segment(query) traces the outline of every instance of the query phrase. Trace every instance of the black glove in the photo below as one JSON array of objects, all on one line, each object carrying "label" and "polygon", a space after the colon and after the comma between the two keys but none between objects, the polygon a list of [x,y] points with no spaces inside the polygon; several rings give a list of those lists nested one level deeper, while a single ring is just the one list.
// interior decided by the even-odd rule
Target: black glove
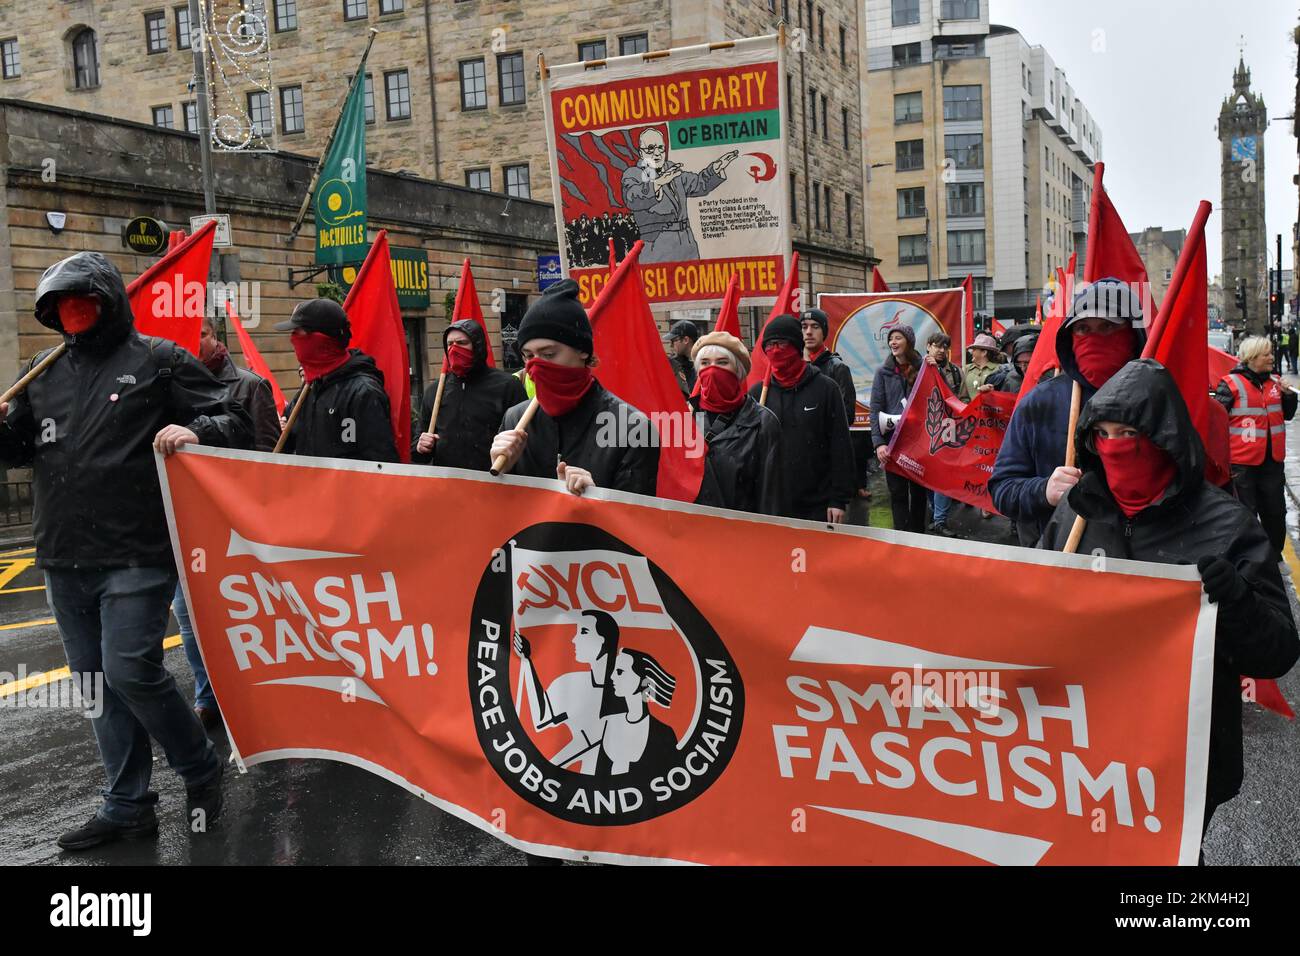
[{"label": "black glove", "polygon": [[1248,583],[1231,563],[1222,557],[1206,555],[1197,560],[1197,568],[1201,575],[1204,590],[1211,602],[1219,604],[1231,604],[1241,600],[1250,592]]}]

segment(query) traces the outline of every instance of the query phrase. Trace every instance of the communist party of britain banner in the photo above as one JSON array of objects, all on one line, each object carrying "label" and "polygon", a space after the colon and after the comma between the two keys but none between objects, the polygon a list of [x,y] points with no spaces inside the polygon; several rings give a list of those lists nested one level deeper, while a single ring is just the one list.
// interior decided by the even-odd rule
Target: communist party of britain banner
[{"label": "communist party of britain banner", "polygon": [[870,422],[869,405],[875,373],[889,356],[888,335],[899,326],[910,326],[915,334],[918,351],[924,356],[926,340],[931,333],[941,331],[950,335],[953,341],[952,359],[961,365],[961,344],[959,340],[964,308],[964,293],[960,288],[911,292],[818,294],[818,306],[827,313],[829,330],[825,347],[839,354],[852,372],[857,395],[852,424],[855,430],[867,430]]},{"label": "communist party of britain banner", "polygon": [[543,91],[561,257],[566,273],[579,283],[583,304],[590,306],[609,275],[609,239],[621,259],[638,239],[645,243],[640,263],[647,296],[653,306],[718,306],[733,274],[738,276],[742,305],[769,305],[784,282],[790,235],[783,52],[775,35],[734,41],[679,48],[651,56],[638,54],[608,59],[599,69],[582,62],[542,69]]},{"label": "communist party of britain banner", "polygon": [[[203,657],[241,769],[279,758],[328,758],[366,768],[519,849],[574,860],[720,864],[1196,864],[1201,837],[1216,608],[1203,601],[1195,569],[1035,551],[886,531],[761,517],[600,490],[572,497],[555,482],[456,470],[195,448],[158,461],[174,546]],[[981,593],[992,572],[1016,614],[987,629],[960,628],[924,612],[940,579],[955,593]],[[863,567],[872,569],[872,597],[859,586]],[[763,582],[742,596],[733,582]],[[704,582],[699,566],[726,570]]]}]

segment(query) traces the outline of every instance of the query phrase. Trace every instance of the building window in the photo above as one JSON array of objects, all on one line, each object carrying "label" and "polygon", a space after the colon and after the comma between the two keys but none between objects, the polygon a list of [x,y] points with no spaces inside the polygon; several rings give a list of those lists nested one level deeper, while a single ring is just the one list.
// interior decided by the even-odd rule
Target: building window
[{"label": "building window", "polygon": [[264,91],[258,91],[247,94],[248,111],[250,122],[255,134],[262,137],[269,137],[272,133],[272,115],[270,95]]},{"label": "building window", "polygon": [[151,54],[155,53],[166,52],[168,48],[167,18],[165,12],[161,11],[145,13],[145,18],[147,45],[147,52]]},{"label": "building window", "polygon": [[504,171],[506,190],[508,195],[520,198],[531,198],[530,185],[529,166],[525,164],[505,166]]},{"label": "building window", "polygon": [[922,95],[919,91],[910,93],[898,94],[894,95],[894,121],[896,125],[914,122],[920,122],[922,118]]},{"label": "building window", "polygon": [[619,37],[619,49],[620,55],[629,55],[645,53],[649,51],[648,35],[643,33]]},{"label": "building window", "polygon": [[976,265],[985,263],[985,230],[948,231],[948,265]]},{"label": "building window", "polygon": [[947,187],[947,216],[952,217],[984,216],[984,187],[982,183],[949,183]]},{"label": "building window", "polygon": [[305,121],[302,88],[298,86],[280,88],[280,104],[282,119],[281,129],[284,134],[300,133],[305,131]]},{"label": "building window", "polygon": [[174,117],[172,105],[156,106],[152,108],[153,124],[154,126],[165,129],[174,129]]},{"label": "building window", "polygon": [[404,12],[405,6],[405,0],[380,0],[380,7],[379,11],[381,15],[392,14]]},{"label": "building window", "polygon": [[187,101],[182,104],[184,129],[188,132],[194,133],[198,133],[198,122],[197,105],[195,101]]},{"label": "building window", "polygon": [[920,0],[892,0],[892,26],[896,27],[916,24],[920,23]]},{"label": "building window", "polygon": [[815,229],[820,230],[822,226],[821,187],[815,181],[812,185],[812,195],[814,207],[814,223]]},{"label": "building window", "polygon": [[852,237],[854,232],[853,227],[853,198],[851,194],[846,192],[844,196],[846,215],[846,235]]},{"label": "building window", "polygon": [[849,111],[847,107],[843,107],[842,112],[843,144],[845,149],[850,149],[850,140]]},{"label": "building window", "polygon": [[386,107],[386,115],[388,120],[411,119],[411,101],[408,71],[403,69],[385,73]]},{"label": "building window", "polygon": [[829,137],[828,108],[828,97],[823,93],[820,98],[821,106],[821,113],[822,135],[824,141],[828,141]]},{"label": "building window", "polygon": [[793,93],[793,78],[791,74],[787,74],[786,79],[786,105],[787,109],[792,109]]},{"label": "building window", "polygon": [[523,55],[522,51],[499,55],[497,59],[498,75],[499,103],[503,106],[519,105],[526,103],[526,94]]},{"label": "building window", "polygon": [[924,139],[896,142],[896,158],[895,163],[896,171],[910,171],[924,169]]},{"label": "building window", "polygon": [[[373,76],[368,72],[364,77],[363,83],[364,119],[366,125],[373,125],[376,121],[376,112],[374,95]],[[353,75],[348,75],[349,87],[353,81]]]},{"label": "building window", "polygon": [[935,43],[935,59],[945,60],[950,59],[976,57],[982,55],[982,46],[977,42],[961,41],[963,42],[942,41]]},{"label": "building window", "polygon": [[945,146],[945,158],[953,161],[957,169],[972,170],[983,169],[983,134],[946,134],[944,138]]},{"label": "building window", "polygon": [[578,45],[578,57],[579,61],[586,62],[597,60],[605,60],[607,53],[606,43],[604,39],[581,42]]},{"label": "building window", "polygon": [[467,187],[478,190],[487,191],[491,191],[491,175],[489,169],[470,169],[465,172]]},{"label": "building window", "polygon": [[18,41],[16,37],[0,41],[0,77],[7,79],[18,78],[21,74],[21,66]]},{"label": "building window", "polygon": [[810,133],[815,135],[817,131],[817,93],[816,89],[810,87],[808,93],[808,123]]},{"label": "building window", "polygon": [[832,193],[831,188],[828,184],[823,184],[823,201],[825,220],[825,228],[829,231],[833,229],[832,208]]},{"label": "building window", "polygon": [[941,0],[941,20],[978,20],[980,16],[980,9],[979,0]]},{"label": "building window", "polygon": [[847,32],[845,27],[839,27],[839,53],[842,67],[847,65]]},{"label": "building window", "polygon": [[964,86],[944,86],[944,120],[975,120],[982,119],[982,87],[978,85],[968,85]]},{"label": "building window", "polygon": [[925,200],[925,191],[924,187],[897,189],[898,218],[917,218],[925,215],[926,211]]},{"label": "building window", "polygon": [[364,19],[368,18],[367,0],[344,0],[344,20],[353,20]]},{"label": "building window", "polygon": [[926,235],[904,235],[898,237],[899,249],[898,257],[900,266],[923,264],[927,261],[927,250]]},{"label": "building window", "polygon": [[298,25],[297,19],[296,0],[275,0],[274,13],[275,31],[281,32],[296,30]]},{"label": "building window", "polygon": [[922,60],[922,46],[920,42],[893,45],[893,67],[902,67],[920,64]]},{"label": "building window", "polygon": [[83,28],[72,38],[72,48],[75,89],[91,89],[99,86],[98,61],[95,32],[88,28]]},{"label": "building window", "polygon": [[181,50],[192,49],[189,9],[187,5],[176,7],[174,12],[177,37],[177,48]]},{"label": "building window", "polygon": [[487,105],[485,70],[484,60],[480,59],[463,61],[459,63],[461,94],[461,106],[462,110],[486,109]]},{"label": "building window", "polygon": [[797,180],[796,175],[792,173],[789,176],[790,214],[792,224],[798,224]]},{"label": "building window", "polygon": [[819,50],[825,51],[825,16],[824,9],[818,8],[818,34]]}]

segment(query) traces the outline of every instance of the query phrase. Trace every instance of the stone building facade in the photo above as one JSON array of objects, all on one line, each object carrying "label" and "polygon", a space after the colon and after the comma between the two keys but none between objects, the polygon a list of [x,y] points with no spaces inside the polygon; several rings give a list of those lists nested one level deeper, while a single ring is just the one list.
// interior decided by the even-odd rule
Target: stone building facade
[{"label": "stone building facade", "polygon": [[1130,237],[1146,268],[1151,289],[1152,300],[1157,306],[1162,302],[1186,239],[1186,229],[1166,230],[1159,227],[1149,227],[1138,233],[1130,233]]},{"label": "stone building facade", "polygon": [[[1233,95],[1223,102],[1218,122],[1218,131],[1221,147],[1222,193],[1222,271],[1227,323],[1252,334],[1264,332],[1268,327],[1269,290],[1268,286],[1269,256],[1265,215],[1265,176],[1264,133],[1268,124],[1266,107],[1262,98],[1250,89],[1251,74],[1243,59],[1233,74]],[[1238,290],[1245,290],[1245,316],[1237,303]]]}]

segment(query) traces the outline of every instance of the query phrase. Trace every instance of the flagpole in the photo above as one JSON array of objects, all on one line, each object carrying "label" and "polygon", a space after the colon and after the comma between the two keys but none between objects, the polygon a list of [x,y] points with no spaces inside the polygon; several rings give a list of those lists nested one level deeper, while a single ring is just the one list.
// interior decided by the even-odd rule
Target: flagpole
[{"label": "flagpole", "polygon": [[330,134],[324,145],[307,189],[306,194],[289,233],[289,240],[292,241],[297,236],[311,201],[319,176],[321,167],[330,150],[352,92],[358,82],[364,83],[364,67],[378,30],[372,27],[369,31],[369,37],[358,68],[339,109],[337,117]]},{"label": "flagpole", "polygon": [[[1072,388],[1065,463],[1065,467],[1075,467],[1077,452],[1075,439],[1077,423],[1080,411],[1082,392],[1080,383],[1075,381]],[[1086,518],[1077,514],[1062,552],[1071,554],[1076,552],[1086,525]]]},{"label": "flagpole", "polygon": [[274,448],[272,453],[280,453],[286,443],[290,433],[304,404],[312,383],[308,381],[304,385],[296,397],[293,408],[282,432]]},{"label": "flagpole", "polygon": [[[534,397],[530,402],[517,425],[515,426],[516,430],[527,431],[530,424],[539,406],[538,398]],[[507,462],[506,454],[501,454],[491,463],[490,474],[497,477],[505,470]]]},{"label": "flagpole", "polygon": [[431,436],[435,436],[436,420],[438,416],[443,396],[446,377],[446,364],[445,358],[439,375],[435,397],[432,407],[429,428],[427,434]]},{"label": "flagpole", "polygon": [[61,342],[56,348],[23,376],[0,396],[0,404],[5,404],[9,402],[20,393],[25,390],[27,386],[66,351],[67,346],[66,342]]}]

